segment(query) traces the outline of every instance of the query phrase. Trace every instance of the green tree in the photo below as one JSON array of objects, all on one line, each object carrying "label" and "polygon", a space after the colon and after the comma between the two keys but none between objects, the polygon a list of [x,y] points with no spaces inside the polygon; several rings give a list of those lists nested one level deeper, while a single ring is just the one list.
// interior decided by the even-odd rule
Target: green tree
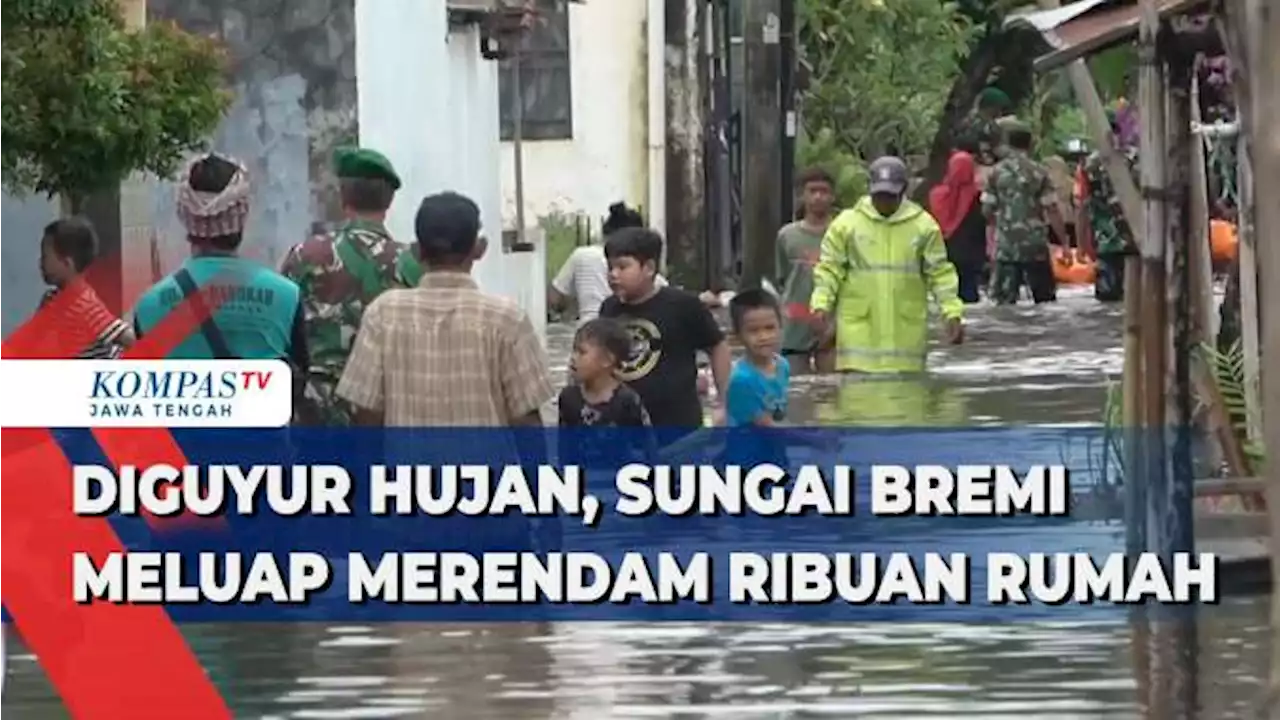
[{"label": "green tree", "polygon": [[1031,62],[1043,48],[1043,41],[1035,31],[1021,30],[1005,30],[1004,23],[1008,15],[1029,5],[1025,0],[958,0],[954,4],[955,11],[966,19],[972,29],[967,46],[961,53],[935,127],[936,131],[929,149],[928,167],[919,191],[923,193],[942,178],[950,151],[954,146],[956,132],[984,87],[995,86],[1006,92],[1016,105],[1033,93],[1035,81]]},{"label": "green tree", "polygon": [[811,138],[828,131],[843,150],[865,159],[889,152],[905,156],[926,152],[950,86],[976,29],[955,3],[932,0],[800,0],[797,16],[800,40],[810,79],[802,98],[804,125]]},{"label": "green tree", "polygon": [[114,0],[6,0],[0,7],[0,51],[4,94],[0,156],[4,185],[10,192],[60,195],[74,212],[88,194],[113,187],[136,170],[170,177],[185,155],[202,147],[232,99],[224,81],[223,53],[211,39],[191,35],[168,23],[153,24],[138,32],[127,31]]}]

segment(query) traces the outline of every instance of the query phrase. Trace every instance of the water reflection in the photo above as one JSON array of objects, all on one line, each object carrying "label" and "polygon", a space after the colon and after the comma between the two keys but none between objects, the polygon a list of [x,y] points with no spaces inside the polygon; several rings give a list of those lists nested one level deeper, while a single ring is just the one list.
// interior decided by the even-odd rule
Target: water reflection
[{"label": "water reflection", "polygon": [[[593,623],[500,625],[205,625],[184,627],[190,643],[233,706],[237,718],[449,718],[457,720],[645,718],[1017,718],[1022,719],[1143,718],[1127,622],[1100,618],[1087,623],[802,625]],[[1118,308],[1101,306],[1082,292],[1063,292],[1062,301],[1049,307],[974,308],[967,345],[933,349],[930,377],[868,380],[810,377],[797,380],[792,407],[796,420],[845,425],[1081,424],[1098,422],[1107,383],[1120,369]],[[1201,718],[1249,718],[1267,668],[1267,605],[1261,600],[1230,601],[1200,614]],[[25,719],[66,717],[31,655],[13,641],[3,707]],[[571,328],[562,325],[549,330],[551,352],[563,374]]]}]

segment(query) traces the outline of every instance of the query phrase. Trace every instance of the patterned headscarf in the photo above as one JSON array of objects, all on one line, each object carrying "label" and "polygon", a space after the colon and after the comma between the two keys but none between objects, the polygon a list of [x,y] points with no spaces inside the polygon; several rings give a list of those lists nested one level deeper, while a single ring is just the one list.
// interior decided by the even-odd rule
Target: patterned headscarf
[{"label": "patterned headscarf", "polygon": [[[208,238],[241,233],[245,226],[249,208],[250,181],[247,170],[243,164],[232,158],[215,154],[196,157],[186,166],[177,195],[177,214],[191,238]],[[191,173],[195,166],[210,157],[217,157],[236,166],[237,170],[224,189],[219,192],[204,192],[193,189],[190,184]]]}]

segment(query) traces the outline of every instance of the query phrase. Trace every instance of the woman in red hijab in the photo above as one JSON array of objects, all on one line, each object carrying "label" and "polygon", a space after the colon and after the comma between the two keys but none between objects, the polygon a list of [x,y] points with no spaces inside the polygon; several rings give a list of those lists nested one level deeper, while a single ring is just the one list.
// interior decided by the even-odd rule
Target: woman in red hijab
[{"label": "woman in red hijab", "polygon": [[986,220],[981,210],[980,189],[977,183],[975,159],[973,155],[963,150],[956,150],[949,159],[946,177],[929,192],[929,210],[939,224],[947,244],[948,256],[956,268],[959,284],[959,296],[964,303],[978,303],[986,254]]}]

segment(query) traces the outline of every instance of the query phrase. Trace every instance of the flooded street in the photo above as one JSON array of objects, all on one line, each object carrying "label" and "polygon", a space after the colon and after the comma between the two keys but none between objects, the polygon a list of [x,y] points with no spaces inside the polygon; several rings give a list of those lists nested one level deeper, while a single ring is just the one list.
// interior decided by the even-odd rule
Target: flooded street
[{"label": "flooded street", "polygon": [[[489,625],[185,625],[190,643],[239,718],[448,718],[452,720],[520,719],[694,718],[1018,718],[1022,720],[1141,717],[1127,624],[1122,619],[1055,623],[957,624],[868,623],[864,625],[541,623]],[[967,345],[935,350],[930,380],[841,384],[837,378],[799,378],[794,385],[792,420],[830,424],[942,426],[1098,424],[1109,383],[1121,370],[1119,307],[1096,304],[1088,291],[1066,290],[1056,305],[970,308]],[[1233,600],[1200,611],[1202,718],[1249,718],[1267,660],[1267,604],[1260,599]],[[4,708],[27,720],[67,716],[33,658],[11,634]],[[550,348],[562,375],[572,328],[558,325],[550,330]]]}]

